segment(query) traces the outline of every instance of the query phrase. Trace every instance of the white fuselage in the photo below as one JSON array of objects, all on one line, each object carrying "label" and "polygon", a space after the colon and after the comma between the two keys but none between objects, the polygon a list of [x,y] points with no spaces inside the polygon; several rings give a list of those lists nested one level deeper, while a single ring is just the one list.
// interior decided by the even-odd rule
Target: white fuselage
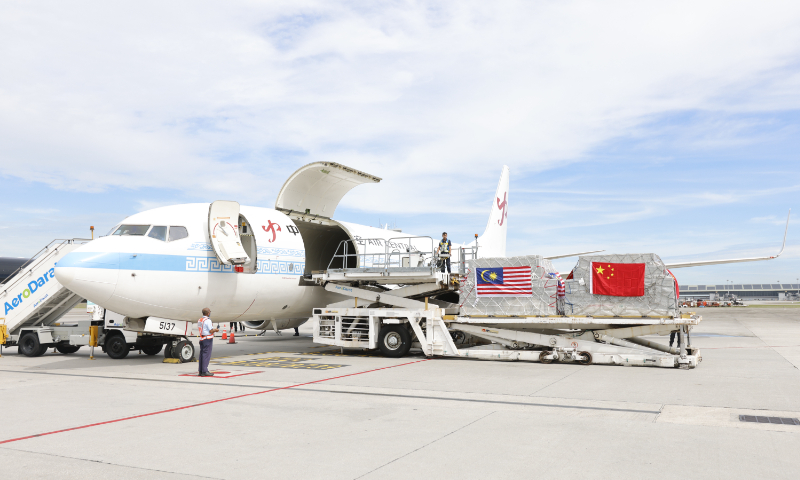
[{"label": "white fuselage", "polygon": [[[204,307],[210,308],[215,321],[307,320],[313,307],[320,307],[344,298],[303,280],[307,253],[303,238],[294,222],[283,213],[274,209],[242,206],[240,213],[249,222],[257,247],[255,273],[237,273],[234,266],[221,264],[211,246],[208,225],[209,204],[187,204],[159,208],[130,216],[120,223],[127,225],[185,226],[189,236],[180,240],[164,241],[143,235],[127,236],[111,235],[99,238],[77,249],[59,262],[56,269],[56,276],[63,285],[89,300],[115,312],[134,318],[153,316],[181,320],[196,320]],[[383,253],[387,240],[410,235],[387,230],[345,223],[339,223],[362,252],[371,251]],[[297,325],[297,322],[279,322],[281,328]],[[435,246],[439,240],[424,239],[422,243]],[[383,242],[359,241],[367,239],[382,238]]]},{"label": "white fuselage", "polygon": [[[190,235],[186,238],[167,242],[145,236],[107,236],[96,239],[67,256],[57,265],[56,276],[63,285],[86,298],[111,310],[134,318],[152,316],[183,320],[195,320],[200,317],[202,308],[209,307],[217,321],[246,321],[308,317],[311,308],[323,301],[328,293],[319,287],[299,287],[305,264],[305,250],[301,235],[291,233],[286,227],[294,223],[281,212],[269,208],[242,207],[241,212],[252,224],[258,251],[256,273],[236,273],[233,265],[222,265],[211,248],[208,231],[208,204],[187,204],[160,208],[133,215],[125,219],[124,224],[184,226]],[[282,226],[275,237],[261,227],[271,221]]]}]

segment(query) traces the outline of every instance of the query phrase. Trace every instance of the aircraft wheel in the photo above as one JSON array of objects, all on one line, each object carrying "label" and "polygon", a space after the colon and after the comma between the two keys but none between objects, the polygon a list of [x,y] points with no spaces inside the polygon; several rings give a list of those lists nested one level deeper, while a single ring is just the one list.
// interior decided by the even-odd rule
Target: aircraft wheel
[{"label": "aircraft wheel", "polygon": [[18,352],[29,357],[36,357],[41,356],[47,351],[47,346],[41,345],[37,333],[28,333],[21,338],[18,345]]},{"label": "aircraft wheel", "polygon": [[405,356],[411,348],[411,336],[407,329],[400,325],[394,324],[392,325],[386,325],[381,328],[378,338],[379,348],[383,356],[391,358],[399,358]]},{"label": "aircraft wheel", "polygon": [[555,358],[548,358],[546,357],[552,353],[553,352],[547,351],[542,351],[540,354],[539,359],[541,363],[545,364],[549,364],[553,362]]},{"label": "aircraft wheel", "polygon": [[583,352],[578,352],[578,354],[583,356],[586,357],[582,360],[579,360],[576,362],[582,365],[588,365],[592,363],[593,358],[591,354],[591,353],[585,351]]},{"label": "aircraft wheel", "polygon": [[121,335],[112,335],[111,338],[107,338],[105,342],[105,348],[108,356],[113,359],[122,359],[126,357],[130,350],[123,336]]},{"label": "aircraft wheel", "polygon": [[194,347],[192,343],[185,340],[180,340],[177,344],[171,353],[175,356],[174,357],[179,359],[181,363],[186,363],[191,361],[194,357]]},{"label": "aircraft wheel", "polygon": [[147,355],[156,355],[161,352],[162,349],[162,345],[158,344],[160,345],[147,345],[142,347],[141,350]]},{"label": "aircraft wheel", "polygon": [[81,347],[80,345],[76,346],[72,345],[56,345],[55,347],[57,351],[63,354],[69,354],[76,353]]},{"label": "aircraft wheel", "polygon": [[175,358],[173,355],[173,346],[171,342],[169,342],[164,345],[164,351],[163,351],[165,359]]}]

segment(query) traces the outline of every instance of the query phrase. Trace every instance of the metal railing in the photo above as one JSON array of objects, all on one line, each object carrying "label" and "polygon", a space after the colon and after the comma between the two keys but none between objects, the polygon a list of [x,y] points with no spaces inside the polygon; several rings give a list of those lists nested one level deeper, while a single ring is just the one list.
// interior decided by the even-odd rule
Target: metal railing
[{"label": "metal railing", "polygon": [[466,275],[466,269],[468,262],[473,261],[479,257],[477,257],[478,251],[478,247],[477,245],[473,247],[459,247],[456,249],[459,253],[458,257],[454,262],[451,258],[451,268],[456,271],[461,275]]},{"label": "metal railing", "polygon": [[[381,272],[387,274],[392,271],[397,272],[428,272],[432,274],[442,267],[443,258],[438,251],[438,244],[430,236],[410,236],[385,239],[379,238],[365,239],[361,238],[342,240],[339,244],[328,265],[328,271],[335,272],[368,272],[372,273]],[[452,273],[466,274],[466,263],[477,258],[478,247],[458,247],[451,250],[451,269]],[[378,251],[379,247],[383,247],[383,251]]]},{"label": "metal railing", "polygon": [[[25,269],[33,266],[44,260],[47,256],[57,252],[61,245],[77,243],[87,243],[92,240],[88,239],[75,238],[73,239],[57,239],[52,241],[47,245],[35,254],[23,264],[6,277],[0,284],[4,287],[3,290],[6,291],[18,282],[21,279],[13,280],[16,275]],[[14,283],[8,283],[14,280]]]}]

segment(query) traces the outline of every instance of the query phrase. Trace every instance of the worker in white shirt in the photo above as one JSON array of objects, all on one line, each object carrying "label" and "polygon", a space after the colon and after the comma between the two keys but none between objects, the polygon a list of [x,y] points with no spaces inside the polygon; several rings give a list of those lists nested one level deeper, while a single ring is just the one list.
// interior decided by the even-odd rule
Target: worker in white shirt
[{"label": "worker in white shirt", "polygon": [[208,367],[210,360],[212,351],[214,334],[220,330],[218,328],[214,328],[210,318],[210,308],[204,308],[202,311],[203,317],[198,322],[199,341],[200,345],[199,366],[199,376],[212,376],[215,374],[208,372]]}]

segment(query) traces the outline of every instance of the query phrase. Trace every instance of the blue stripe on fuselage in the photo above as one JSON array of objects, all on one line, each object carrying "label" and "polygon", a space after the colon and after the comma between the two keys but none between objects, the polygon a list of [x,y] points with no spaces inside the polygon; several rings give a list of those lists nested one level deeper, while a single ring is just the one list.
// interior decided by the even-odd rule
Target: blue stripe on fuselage
[{"label": "blue stripe on fuselage", "polygon": [[[57,263],[55,267],[65,267],[133,270],[146,271],[202,272],[234,273],[233,266],[221,264],[215,256],[195,256],[152,254],[74,252],[67,255]],[[304,272],[305,262],[278,260],[258,260],[258,274],[273,274],[300,275]]]}]

